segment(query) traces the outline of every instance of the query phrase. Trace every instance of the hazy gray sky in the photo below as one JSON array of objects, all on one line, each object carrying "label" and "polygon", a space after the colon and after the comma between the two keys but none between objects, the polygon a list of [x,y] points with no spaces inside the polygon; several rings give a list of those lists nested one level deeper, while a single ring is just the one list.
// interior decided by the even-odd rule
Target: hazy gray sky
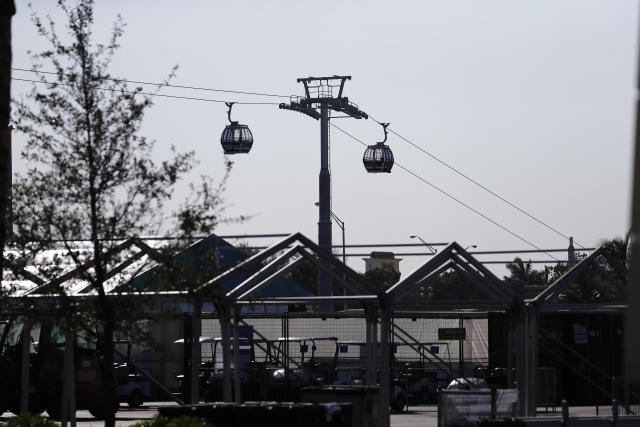
[{"label": "hazy gray sky", "polygon": [[[327,1],[96,1],[96,40],[104,40],[118,12],[128,25],[112,69],[114,76],[135,80],[160,81],[176,63],[179,67],[175,84],[283,94],[303,94],[297,77],[340,74],[352,75],[344,93],[367,112],[412,141],[584,245],[593,246],[601,239],[624,235],[629,226],[635,77],[638,46],[638,1]],[[410,243],[409,235],[416,234],[431,242],[455,241],[485,250],[526,248],[525,244],[397,167],[391,174],[367,175],[361,162],[364,147],[332,128],[331,137],[331,165],[333,177],[333,212],[346,222],[347,243]],[[310,118],[272,106],[236,106],[232,118],[250,126],[256,140],[250,154],[234,156],[235,166],[225,199],[232,205],[228,214],[256,214],[245,224],[219,227],[218,234],[301,232],[316,240],[319,157],[319,123]],[[166,156],[172,143],[182,150],[195,150],[200,161],[196,174],[222,175],[223,155],[218,138],[227,122],[225,105],[158,98],[148,115],[142,132],[157,141],[156,150],[159,159]],[[564,248],[568,242],[474,186],[392,134],[388,141],[398,162],[542,248]],[[14,67],[30,68],[28,50],[37,51],[46,46],[35,32],[26,3],[18,2],[13,24]],[[382,139],[382,128],[373,121],[339,119],[334,123],[371,144]],[[270,100],[191,91],[166,89],[163,93],[236,100]],[[32,3],[37,13],[58,16],[52,1],[37,0]],[[14,135],[15,170],[24,168],[17,155],[26,140],[18,134]],[[404,274],[425,260],[413,257],[401,262]],[[30,87],[15,81],[11,89],[16,97]],[[350,259],[349,265],[363,271],[361,259]],[[334,224],[334,243],[340,243],[340,229]],[[29,77],[15,71],[14,77]]]}]

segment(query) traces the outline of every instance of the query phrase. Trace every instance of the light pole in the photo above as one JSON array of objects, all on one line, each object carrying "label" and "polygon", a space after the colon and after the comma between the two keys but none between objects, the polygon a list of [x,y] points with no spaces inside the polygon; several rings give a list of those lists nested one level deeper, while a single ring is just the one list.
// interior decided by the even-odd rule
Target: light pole
[{"label": "light pole", "polygon": [[477,248],[477,245],[470,245],[465,247],[465,251],[469,249],[470,248],[475,248],[473,249]]},{"label": "light pole", "polygon": [[437,253],[437,249],[434,248],[430,245],[424,240],[419,236],[415,235],[413,235],[409,237],[413,239],[415,238],[419,239],[426,247],[432,251],[432,253],[428,255],[434,255]]},{"label": "light pole", "polygon": [[[344,264],[346,264],[345,237],[345,223],[331,210],[330,209],[330,214],[333,219],[335,219],[338,225],[341,228],[342,232],[342,260]],[[319,202],[315,202],[315,206],[319,206]]]}]

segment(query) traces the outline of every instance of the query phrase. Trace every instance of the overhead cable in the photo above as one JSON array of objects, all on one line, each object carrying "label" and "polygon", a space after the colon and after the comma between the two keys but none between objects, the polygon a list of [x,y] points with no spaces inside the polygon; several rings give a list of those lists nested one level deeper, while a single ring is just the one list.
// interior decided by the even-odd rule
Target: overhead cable
[{"label": "overhead cable", "polygon": [[[248,102],[242,101],[220,100],[207,98],[203,98],[184,96],[153,93],[138,91],[133,91],[113,88],[97,87],[97,90],[137,95],[141,95],[159,97],[198,101],[218,103],[225,103],[234,102],[235,104],[248,105],[279,105],[279,103],[273,102]],[[38,84],[45,84],[54,86],[57,85],[78,88],[80,86],[66,83],[54,82],[39,80],[25,79],[12,77],[11,80],[35,83]]]},{"label": "overhead cable", "polygon": [[[389,131],[401,139],[441,164],[467,180],[505,203],[536,222],[564,238],[569,241],[570,237],[531,214],[480,183],[438,157],[434,155],[389,127]],[[580,244],[574,239],[574,243],[578,246],[584,248],[584,246]],[[369,114],[369,117],[376,122],[380,124],[380,122]]]},{"label": "overhead cable", "polygon": [[[570,237],[560,231],[502,196],[456,168],[402,135],[390,127],[389,131],[404,141],[470,182],[518,211],[548,229],[569,241]],[[156,83],[123,79],[107,78],[106,77],[101,80],[105,80],[138,84],[170,87],[177,88],[239,94],[261,96],[265,96],[285,98],[291,98],[287,95],[283,95],[266,93],[207,88],[195,86],[177,85],[166,83]],[[64,75],[69,76],[70,74],[21,68],[15,67],[11,67],[12,70],[35,73],[55,75]],[[203,101],[206,99],[156,94],[146,94],[144,95],[170,97],[182,99],[189,99]],[[579,247],[584,248],[584,246],[574,239],[574,243]],[[379,124],[383,124],[382,123],[369,114],[370,118]],[[227,101],[210,100],[210,102],[225,102]],[[24,79],[15,79],[13,80],[32,81]],[[243,103],[246,104],[262,104],[260,103]]]},{"label": "overhead cable", "polygon": [[[185,89],[217,92],[237,94],[259,96],[286,98],[290,98],[290,95],[284,95],[265,93],[246,91],[242,91],[223,89],[217,89],[204,87],[181,85],[166,83],[157,83],[124,79],[111,78],[107,77],[102,77],[96,80],[102,80],[135,84],[148,85],[159,87],[165,87]],[[72,76],[74,74],[37,70],[12,67],[11,70],[41,74]]]},{"label": "overhead cable", "polygon": [[[570,237],[523,209],[446,162],[418,145],[389,127],[389,131],[404,141],[483,190],[487,192],[536,222],[569,241]],[[149,85],[198,90],[220,92],[249,95],[288,98],[290,96],[274,94],[254,92],[207,88],[194,86],[174,85],[166,83],[155,83],[131,80],[110,78],[101,78],[104,80]],[[220,103],[231,102],[227,100],[221,100],[193,97],[152,93],[137,91],[130,91],[107,88],[97,88],[100,90],[171,98]],[[44,74],[59,75],[69,75],[69,74],[12,67],[12,70]],[[12,80],[46,84],[70,86],[75,87],[74,85],[63,83],[42,81],[17,78],[13,77]],[[252,105],[279,105],[278,103],[262,102],[242,102],[236,101],[237,104]],[[584,248],[584,246],[574,239],[574,243],[579,247]],[[382,123],[369,114],[370,118],[379,124],[383,124]],[[407,169],[399,164],[398,166],[405,170]],[[346,133],[343,129],[338,129]]]},{"label": "overhead cable", "polygon": [[[540,251],[545,253],[555,260],[560,261],[551,254],[545,251],[530,241],[494,220],[451,194],[422,177],[416,173],[403,166],[395,161],[395,165],[424,183],[430,186],[439,192],[475,213],[518,239]],[[341,128],[332,123],[330,124],[337,129],[366,147],[367,144]]]}]

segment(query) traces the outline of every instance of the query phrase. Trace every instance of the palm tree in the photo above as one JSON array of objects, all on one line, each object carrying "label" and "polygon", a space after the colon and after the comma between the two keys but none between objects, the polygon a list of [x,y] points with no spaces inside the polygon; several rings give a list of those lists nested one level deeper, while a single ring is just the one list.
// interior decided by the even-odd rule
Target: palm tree
[{"label": "palm tree", "polygon": [[504,281],[521,283],[524,285],[542,285],[546,284],[547,280],[545,271],[540,271],[533,269],[531,259],[525,263],[520,257],[516,257],[513,262],[506,264],[506,267],[510,274],[508,276],[504,276]]}]

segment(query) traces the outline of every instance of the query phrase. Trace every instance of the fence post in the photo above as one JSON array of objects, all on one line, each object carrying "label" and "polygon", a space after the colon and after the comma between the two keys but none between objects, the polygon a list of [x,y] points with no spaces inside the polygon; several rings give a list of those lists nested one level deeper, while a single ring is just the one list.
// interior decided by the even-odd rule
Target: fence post
[{"label": "fence post", "polygon": [[194,338],[193,335],[193,313],[183,313],[183,372],[182,391],[184,394],[184,401],[187,403],[196,403],[192,401],[192,382],[198,380],[193,378],[193,372],[192,368],[193,362],[193,343]]},{"label": "fence post", "polygon": [[21,412],[29,412],[29,390],[30,380],[29,376],[30,348],[31,340],[30,329],[31,325],[29,319],[25,317],[24,319],[22,333],[21,358],[21,377],[20,396],[20,408]]},{"label": "fence post", "polygon": [[612,402],[612,427],[616,427],[617,426],[618,416],[618,404],[617,399],[613,399]]},{"label": "fence post", "polygon": [[442,392],[441,390],[437,390],[437,427],[443,427],[442,420],[443,416],[442,405]]},{"label": "fence post", "polygon": [[490,417],[492,420],[496,419],[497,404],[496,399],[497,391],[495,386],[491,388],[491,410]]},{"label": "fence post", "polygon": [[625,377],[624,394],[624,400],[625,414],[628,415],[631,413],[629,403],[629,383]]},{"label": "fence post", "polygon": [[570,425],[568,424],[569,418],[569,414],[568,403],[566,399],[563,399],[561,403],[562,407],[562,425],[566,427],[566,426]]}]

